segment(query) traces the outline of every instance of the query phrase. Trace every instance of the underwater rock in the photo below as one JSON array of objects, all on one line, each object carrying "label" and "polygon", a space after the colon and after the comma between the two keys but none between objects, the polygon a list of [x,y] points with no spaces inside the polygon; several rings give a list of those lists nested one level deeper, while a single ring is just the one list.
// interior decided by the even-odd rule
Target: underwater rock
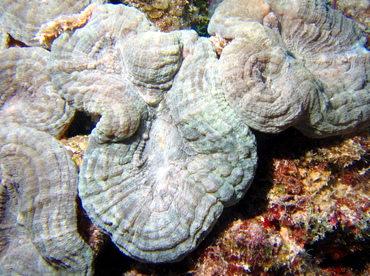
[{"label": "underwater rock", "polygon": [[195,248],[210,230],[220,215],[224,207],[236,203],[244,194],[249,187],[253,178],[256,165],[256,146],[253,134],[228,105],[219,84],[216,54],[209,39],[201,38],[189,47],[190,52],[184,60],[181,68],[176,76],[172,87],[153,115],[134,136],[120,143],[98,145],[91,137],[81,168],[79,187],[79,192],[85,209],[95,224],[109,234],[117,246],[127,254],[139,260],[153,263],[175,261],[179,260]]},{"label": "underwater rock", "polygon": [[47,63],[49,59],[50,53],[46,50],[36,47],[29,47],[25,48],[11,48],[5,49],[0,52],[0,125],[17,124],[37,129],[46,132],[58,138],[65,132],[71,121],[74,115],[74,111],[56,92],[51,85],[51,77],[48,71]]},{"label": "underwater rock", "polygon": [[26,127],[12,125],[8,127],[1,126],[0,133],[0,191],[0,250],[1,274],[38,275],[65,273],[73,273],[73,275],[91,275],[93,255],[92,250],[82,239],[77,230],[77,169],[68,153],[57,140],[48,134]]},{"label": "underwater rock", "polygon": [[[350,19],[330,7],[323,1],[316,0],[304,1],[267,1],[257,0],[250,2],[239,0],[226,0],[220,4],[210,22],[209,32],[232,40],[223,50],[220,58],[223,63],[223,85],[226,91],[226,96],[231,104],[243,117],[247,124],[261,131],[271,133],[279,132],[293,125],[306,135],[312,137],[322,137],[352,132],[355,129],[370,125],[370,86],[369,81],[370,53],[364,46],[366,39],[357,25]],[[238,56],[243,57],[239,61]]]}]

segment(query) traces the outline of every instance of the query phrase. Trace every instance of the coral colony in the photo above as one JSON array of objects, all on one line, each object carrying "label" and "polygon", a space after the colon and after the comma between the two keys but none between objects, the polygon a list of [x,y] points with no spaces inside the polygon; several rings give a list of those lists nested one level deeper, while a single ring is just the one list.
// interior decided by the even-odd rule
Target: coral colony
[{"label": "coral colony", "polygon": [[[365,48],[366,38],[356,23],[320,0],[226,0],[219,4],[210,20],[208,31],[211,37],[201,37],[193,30],[158,29],[140,10],[120,4],[105,4],[98,1],[19,1],[4,1],[0,9],[1,44],[0,57],[0,252],[1,274],[39,275],[65,273],[76,275],[94,275],[101,249],[109,240],[124,254],[145,263],[179,262],[195,250],[214,227],[223,211],[231,215],[233,205],[246,195],[240,205],[253,209],[253,219],[246,220],[235,210],[236,220],[221,233],[216,243],[197,254],[193,267],[202,275],[277,272],[284,266],[297,273],[315,268],[302,263],[309,250],[323,263],[329,255],[335,263],[362,249],[358,240],[366,236],[369,219],[369,195],[360,183],[368,181],[368,163],[363,159],[369,152],[369,138],[366,131],[370,124],[370,52]],[[277,134],[290,127],[297,130],[289,142],[305,153],[304,158],[294,151],[283,155],[267,150],[274,134],[276,146],[287,147]],[[135,4],[152,19],[163,18],[164,10],[177,17],[182,15],[185,3],[179,1],[180,11],[164,2],[151,7]],[[88,114],[95,124],[88,138],[64,136],[74,127],[79,114]],[[321,138],[361,131],[363,135],[345,138],[339,143],[320,144],[308,138]],[[323,236],[340,232],[329,246],[322,241]],[[261,181],[261,172],[269,161],[272,169],[267,170],[268,181]],[[262,137],[258,151],[254,132]],[[260,199],[261,189],[270,190]],[[343,248],[344,240],[353,246]],[[257,171],[257,154],[261,164]],[[353,230],[350,234],[343,226]]]}]

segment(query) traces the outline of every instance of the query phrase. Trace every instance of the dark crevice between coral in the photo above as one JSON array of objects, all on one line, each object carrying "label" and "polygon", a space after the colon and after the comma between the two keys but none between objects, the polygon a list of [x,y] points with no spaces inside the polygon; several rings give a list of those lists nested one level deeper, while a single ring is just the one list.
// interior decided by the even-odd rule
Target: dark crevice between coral
[{"label": "dark crevice between coral", "polygon": [[92,118],[93,117],[84,112],[80,111],[76,111],[75,117],[67,130],[65,136],[69,138],[74,137],[78,135],[89,135],[96,124],[96,120]]},{"label": "dark crevice between coral", "polygon": [[192,5],[198,9],[197,13],[196,15],[192,15],[190,14],[189,16],[191,20],[190,27],[197,32],[199,36],[206,37],[210,37],[210,35],[207,30],[210,19],[209,14],[209,10],[208,10],[210,3],[210,1],[198,0],[193,0],[189,2],[192,4],[190,5]]},{"label": "dark crevice between coral", "polygon": [[201,37],[210,37],[210,33],[209,35],[207,28],[208,28],[208,23],[209,21],[205,19],[198,21],[192,23],[190,28],[197,32],[197,34]]},{"label": "dark crevice between coral", "polygon": [[22,42],[13,38],[10,34],[8,34],[9,38],[8,43],[8,47],[29,47],[29,46]]},{"label": "dark crevice between coral", "polygon": [[194,265],[195,261],[191,261],[188,256],[185,260],[175,263],[154,264],[148,263],[142,263],[124,255],[110,239],[104,243],[104,245],[100,251],[95,261],[95,271],[94,276],[117,276],[121,275],[126,272],[131,271],[135,271],[139,275],[162,275],[160,276],[190,275],[188,273]]},{"label": "dark crevice between coral", "polygon": [[106,3],[117,4],[122,4],[122,0],[111,0]]},{"label": "dark crevice between coral", "polygon": [[114,244],[109,238],[104,244],[97,256],[95,260],[95,266],[94,276],[107,276],[105,275],[114,276],[121,276],[124,272],[129,270],[133,261],[132,259],[128,257],[121,253],[119,249]]},{"label": "dark crevice between coral", "polygon": [[350,227],[346,227],[342,228],[339,228],[330,233],[327,233],[324,239],[317,241],[310,245],[307,245],[306,248],[310,255],[318,261],[320,267],[329,272],[340,272],[342,273],[349,272],[357,274],[361,274],[367,270],[370,257],[370,229],[366,229],[360,233],[356,232],[354,228]]},{"label": "dark crevice between coral", "polygon": [[119,249],[114,245],[110,238],[95,227],[83,208],[82,205],[81,200],[78,196],[76,199],[77,205],[78,231],[83,239],[90,247],[94,251],[96,255],[93,265],[94,276],[103,276],[107,275],[111,276],[122,275],[123,272],[129,269],[132,260],[121,253]]},{"label": "dark crevice between coral", "polygon": [[169,276],[186,275],[190,275],[192,274],[188,272],[192,270],[191,267],[192,267],[191,263],[189,263],[188,259],[184,259],[186,260],[176,263],[153,264],[147,263],[141,263],[137,261],[136,262],[132,264],[131,269],[137,272],[138,275],[154,275]]}]

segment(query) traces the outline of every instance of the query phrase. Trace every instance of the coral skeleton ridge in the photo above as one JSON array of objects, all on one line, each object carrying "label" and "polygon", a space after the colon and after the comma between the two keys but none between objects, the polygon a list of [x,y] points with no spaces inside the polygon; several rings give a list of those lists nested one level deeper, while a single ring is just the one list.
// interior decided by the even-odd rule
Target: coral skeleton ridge
[{"label": "coral skeleton ridge", "polygon": [[[370,52],[364,47],[366,40],[355,23],[321,1],[225,0],[219,5],[210,21],[209,32],[214,38],[199,37],[194,30],[161,32],[137,9],[123,5],[102,4],[98,1],[20,1],[5,1],[0,8],[0,36],[2,43],[0,53],[0,249],[1,273],[10,273],[20,261],[28,268],[27,275],[62,272],[89,275],[93,273],[94,253],[81,237],[77,228],[77,197],[81,198],[82,205],[93,224],[110,237],[117,247],[126,254],[140,261],[155,263],[179,261],[196,248],[213,227],[225,207],[235,204],[244,196],[252,182],[257,164],[257,146],[251,128],[268,133],[279,133],[292,125],[309,137],[323,137],[347,133],[370,126]],[[90,136],[79,172],[58,139],[64,136],[77,110],[99,118]],[[223,45],[217,49],[212,42],[217,40]],[[17,238],[22,245],[22,250],[17,247]],[[21,275],[26,268],[18,268]],[[33,47],[7,47],[20,45]]]}]

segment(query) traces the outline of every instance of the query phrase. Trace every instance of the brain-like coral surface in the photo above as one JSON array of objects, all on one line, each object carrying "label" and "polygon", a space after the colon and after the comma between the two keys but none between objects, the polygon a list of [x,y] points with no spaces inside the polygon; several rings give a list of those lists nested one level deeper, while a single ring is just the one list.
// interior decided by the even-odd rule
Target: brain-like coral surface
[{"label": "brain-like coral surface", "polygon": [[148,32],[143,32],[131,37],[124,42],[121,49],[122,53],[122,60],[127,71],[128,77],[136,89],[141,95],[147,104],[158,104],[163,98],[163,94],[171,87],[173,78],[180,67],[182,59],[182,46],[177,36],[172,33]]},{"label": "brain-like coral surface", "polygon": [[366,40],[358,26],[351,20],[328,6],[325,2],[317,0],[301,1],[261,1],[226,0],[219,6],[210,22],[209,32],[232,40],[223,50],[221,55],[223,83],[228,100],[250,126],[262,131],[272,133],[279,132],[288,127],[294,125],[307,136],[322,137],[344,133],[369,125],[370,121],[370,103],[369,88],[370,53],[364,46]]},{"label": "brain-like coral surface", "polygon": [[[369,69],[370,59],[369,51],[364,47],[365,39],[356,24],[320,0],[250,0],[226,0],[217,8],[208,30],[216,36],[211,39],[201,38],[192,30],[162,33],[138,10],[119,4],[88,5],[88,0],[71,6],[72,1],[36,1],[25,4],[21,1],[5,1],[0,10],[1,49],[0,56],[0,230],[0,255],[3,272],[8,274],[14,268],[18,274],[36,275],[53,273],[90,274],[94,271],[93,253],[80,236],[79,230],[89,242],[104,243],[97,229],[108,235],[122,252],[142,262],[160,263],[178,261],[196,248],[216,223],[224,208],[238,202],[248,190],[255,173],[257,158],[255,138],[249,127],[268,133],[277,133],[291,126],[312,137],[321,137],[345,133],[370,125]],[[96,124],[90,135],[79,173],[58,140],[65,133],[76,109],[91,116]],[[92,238],[76,227],[76,196],[96,227]],[[28,16],[33,13],[40,14],[37,25]],[[19,17],[19,22],[13,24],[9,17]],[[15,47],[33,45],[34,38],[39,39],[35,47]],[[47,4],[52,11],[39,8]],[[18,14],[25,7],[29,13]],[[25,267],[15,267],[20,261]],[[30,253],[21,255],[19,250]]]},{"label": "brain-like coral surface", "polygon": [[0,133],[0,199],[0,256],[1,264],[0,271],[2,275],[41,275],[57,275],[57,273],[72,273],[76,275],[89,275],[92,271],[93,252],[77,232],[77,170],[68,153],[58,141],[47,133],[35,130],[31,128],[14,125],[7,127],[1,126]]},{"label": "brain-like coral surface", "polygon": [[[92,134],[102,141],[118,141],[133,135],[140,124],[140,120],[146,116],[146,104],[157,104],[163,97],[162,93],[170,87],[173,74],[178,70],[180,60],[181,48],[175,38],[170,34],[146,32],[155,30],[154,26],[137,10],[120,5],[114,5],[104,4],[95,9],[88,23],[84,28],[78,29],[72,33],[65,33],[53,43],[52,48],[51,68],[53,85],[66,100],[76,108],[101,117]],[[141,35],[140,32],[145,32],[145,36]]]},{"label": "brain-like coral surface", "polygon": [[71,0],[61,1],[57,0],[49,1],[31,1],[19,0],[15,1],[9,0],[5,0],[1,2],[0,11],[0,26],[2,26],[5,32],[10,34],[13,38],[22,42],[30,46],[41,46],[43,43],[36,36],[42,24],[54,19],[59,16],[68,14],[77,13],[93,2],[103,2],[98,0],[96,1],[87,0],[77,1]]},{"label": "brain-like coral surface", "polygon": [[47,66],[50,54],[49,52],[41,48],[33,47],[27,48],[12,48],[4,49],[0,54],[0,124],[6,125],[15,123],[37,129],[46,132],[58,138],[63,135],[70,123],[74,114],[74,110],[58,95],[51,85],[51,76],[48,72]]},{"label": "brain-like coral surface", "polygon": [[242,197],[249,186],[254,174],[256,163],[256,152],[254,138],[249,129],[228,106],[220,88],[218,79],[213,77],[217,70],[216,63],[217,59],[211,43],[206,39],[199,39],[191,49],[174,81],[173,86],[152,116],[135,135],[122,143],[106,144],[97,146],[91,140],[81,168],[79,190],[84,206],[94,223],[112,235],[112,239],[124,252],[137,259],[152,262],[165,262],[177,260],[195,248],[212,227],[221,213],[224,205],[233,204]]},{"label": "brain-like coral surface", "polygon": [[224,82],[225,90],[227,90],[227,98],[232,106],[238,111],[251,127],[268,132],[275,133],[297,123],[301,116],[306,113],[309,106],[310,95],[318,90],[318,84],[308,70],[302,66],[302,64],[290,55],[287,50],[280,46],[274,44],[269,40],[266,41],[257,37],[252,39],[241,37],[233,40],[223,51],[220,60]]}]

